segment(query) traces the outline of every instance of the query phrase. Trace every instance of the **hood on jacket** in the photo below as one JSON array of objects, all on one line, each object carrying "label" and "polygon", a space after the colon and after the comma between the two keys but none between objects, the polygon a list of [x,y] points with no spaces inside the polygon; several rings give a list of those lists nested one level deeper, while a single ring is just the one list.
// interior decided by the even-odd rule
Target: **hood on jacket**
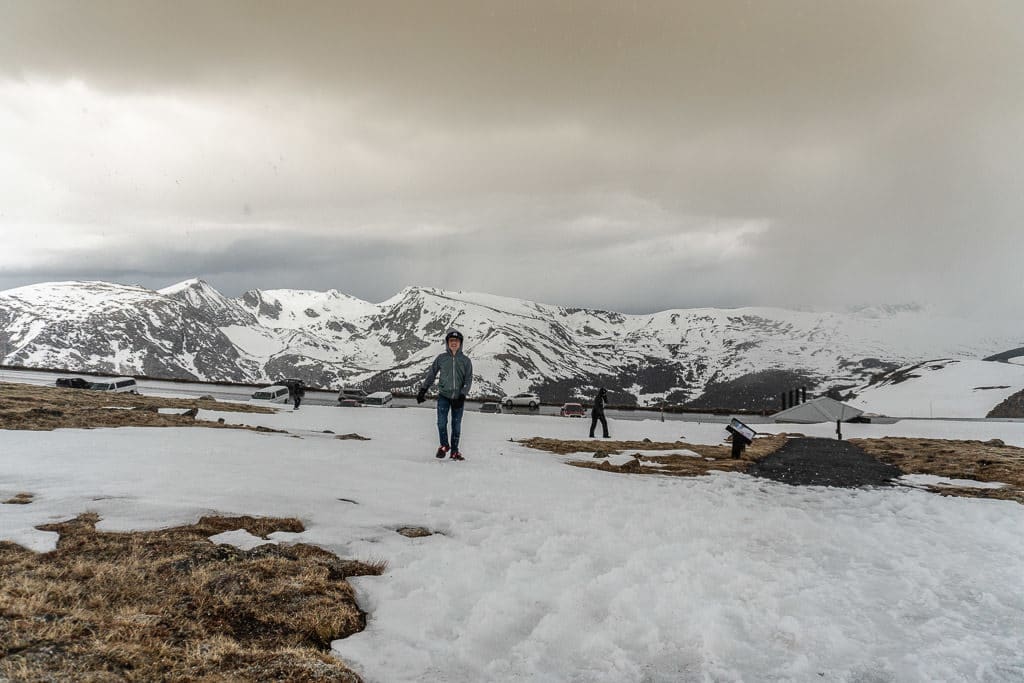
[{"label": "hood on jacket", "polygon": [[458,330],[454,328],[450,328],[446,333],[444,338],[443,345],[447,347],[448,340],[453,337],[459,340],[460,344],[460,349],[461,351],[461,346],[464,342],[464,338],[462,333]]}]

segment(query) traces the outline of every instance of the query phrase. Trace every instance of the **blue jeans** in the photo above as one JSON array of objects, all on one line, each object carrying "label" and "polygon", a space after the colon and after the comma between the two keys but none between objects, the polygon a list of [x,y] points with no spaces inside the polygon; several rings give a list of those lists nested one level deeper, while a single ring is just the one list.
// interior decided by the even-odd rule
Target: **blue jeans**
[{"label": "blue jeans", "polygon": [[[458,448],[461,432],[461,425],[464,409],[464,405],[458,408],[452,408],[450,399],[440,394],[437,399],[437,423],[440,442],[441,446],[449,446],[453,452],[458,452]],[[449,410],[451,413],[451,441],[449,445],[448,432],[448,422]]]}]

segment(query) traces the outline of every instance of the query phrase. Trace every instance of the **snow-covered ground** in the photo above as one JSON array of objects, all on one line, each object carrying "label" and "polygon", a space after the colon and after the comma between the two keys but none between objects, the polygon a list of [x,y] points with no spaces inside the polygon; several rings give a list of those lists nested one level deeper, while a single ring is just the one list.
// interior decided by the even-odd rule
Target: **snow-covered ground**
[{"label": "snow-covered ground", "polygon": [[898,417],[958,418],[983,418],[1006,398],[1024,389],[1024,366],[1012,363],[975,360],[943,359],[913,366],[913,370],[902,374],[910,378],[897,383],[887,381],[858,391],[857,397],[847,402],[867,412]]},{"label": "snow-covered ground", "polygon": [[[434,460],[434,411],[416,408],[343,410],[313,406],[272,415],[200,414],[290,430],[292,435],[204,429],[116,429],[0,432],[0,500],[22,491],[36,494],[31,505],[0,505],[0,537],[42,551],[52,548],[57,536],[33,527],[90,510],[100,513],[103,530],[145,529],[188,523],[207,513],[294,516],[304,520],[306,532],[273,534],[274,541],[317,543],[343,556],[388,561],[385,575],[353,580],[369,622],[366,630],[333,646],[370,681],[1024,681],[1024,506],[1012,502],[945,497],[908,487],[855,490],[789,486],[733,473],[691,478],[627,476],[565,466],[564,458],[525,449],[508,439],[535,436],[582,438],[589,422],[474,413],[465,416],[464,463]],[[907,421],[889,425],[843,425],[846,437],[890,435],[990,439],[1024,446],[1024,423]],[[721,424],[613,420],[613,437],[717,443],[725,434]],[[830,436],[834,425],[764,425],[758,428]],[[426,526],[439,534],[411,540],[393,531],[404,525]],[[248,546],[248,533],[227,533],[216,540]],[[337,440],[323,430],[367,436],[369,441]]]}]

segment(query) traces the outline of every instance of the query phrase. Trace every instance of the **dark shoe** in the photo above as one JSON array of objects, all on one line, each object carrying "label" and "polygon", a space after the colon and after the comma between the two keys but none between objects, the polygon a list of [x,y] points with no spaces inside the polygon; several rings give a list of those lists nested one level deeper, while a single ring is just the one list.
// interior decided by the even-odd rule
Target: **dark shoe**
[{"label": "dark shoe", "polygon": [[449,446],[440,446],[437,451],[435,457],[439,459],[445,458],[449,450]]},{"label": "dark shoe", "polygon": [[449,457],[453,460],[461,461],[465,460],[462,455],[458,451],[454,451]]},{"label": "dark shoe", "polygon": [[610,435],[606,434],[602,436],[604,437],[602,438],[611,438]]}]

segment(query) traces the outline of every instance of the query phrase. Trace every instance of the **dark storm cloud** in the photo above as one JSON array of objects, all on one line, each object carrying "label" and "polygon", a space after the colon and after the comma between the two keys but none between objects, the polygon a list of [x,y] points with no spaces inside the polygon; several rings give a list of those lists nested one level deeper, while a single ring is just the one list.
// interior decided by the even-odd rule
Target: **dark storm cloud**
[{"label": "dark storm cloud", "polygon": [[[130,247],[142,276],[199,275],[235,293],[250,287],[335,287],[377,301],[410,283],[492,292],[561,303],[636,310],[693,305],[825,305],[914,299],[964,308],[1022,306],[1014,238],[1024,207],[1019,190],[1024,144],[1024,5],[1016,2],[514,3],[33,3],[6,3],[0,28],[0,82],[29,85],[0,101],[21,137],[3,141],[19,184],[5,196],[0,230],[12,233],[34,224],[121,226],[103,235],[78,227],[75,254]],[[25,266],[0,261],[0,283],[60,270],[75,259],[26,247]],[[82,108],[41,121],[37,110],[61,112],[65,100]],[[39,84],[56,84],[57,94],[37,94]],[[59,89],[69,79],[82,88]],[[160,244],[159,258],[145,244]]]}]

